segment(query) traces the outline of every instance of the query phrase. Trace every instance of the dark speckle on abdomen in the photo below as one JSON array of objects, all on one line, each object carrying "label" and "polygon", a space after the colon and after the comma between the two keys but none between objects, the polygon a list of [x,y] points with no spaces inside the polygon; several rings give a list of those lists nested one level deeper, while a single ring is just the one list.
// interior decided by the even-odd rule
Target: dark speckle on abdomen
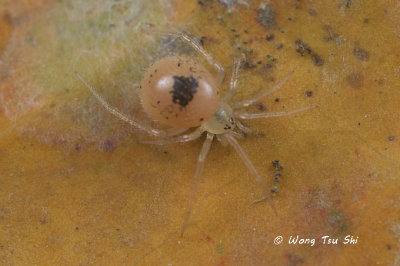
[{"label": "dark speckle on abdomen", "polygon": [[172,94],[172,101],[177,104],[178,104],[182,107],[186,107],[192,100],[198,88],[198,81],[192,76],[188,77],[180,76],[173,76],[174,79],[173,90],[169,92]]}]

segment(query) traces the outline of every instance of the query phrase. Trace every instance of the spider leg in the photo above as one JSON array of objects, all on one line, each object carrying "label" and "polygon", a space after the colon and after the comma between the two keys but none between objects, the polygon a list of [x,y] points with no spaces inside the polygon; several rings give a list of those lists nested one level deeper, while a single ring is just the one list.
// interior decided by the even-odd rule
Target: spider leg
[{"label": "spider leg", "polygon": [[232,131],[228,134],[230,134],[234,137],[240,139],[244,139],[245,137],[245,133],[241,132],[240,133],[233,131]]},{"label": "spider leg", "polygon": [[159,33],[178,37],[184,42],[190,46],[197,52],[202,55],[206,59],[208,63],[214,67],[217,71],[217,76],[216,78],[218,87],[223,82],[225,75],[225,71],[221,64],[216,61],[211,55],[207,53],[197,41],[187,33],[185,32],[159,32]]},{"label": "spider leg", "polygon": [[219,134],[217,135],[216,136],[217,140],[221,143],[221,145],[225,147],[226,145],[227,147],[228,143],[226,139],[221,137],[221,135]]},{"label": "spider leg", "polygon": [[309,106],[307,107],[301,108],[289,111],[273,112],[268,112],[252,114],[250,113],[237,111],[235,112],[235,116],[239,117],[241,119],[250,119],[263,118],[276,117],[285,116],[308,110],[317,107],[315,106]]},{"label": "spider leg", "polygon": [[204,168],[204,162],[210,149],[213,140],[214,134],[208,133],[207,132],[207,137],[203,144],[202,149],[198,158],[196,169],[193,179],[191,195],[190,195],[188,208],[187,209],[185,217],[184,222],[181,229],[181,236],[183,236],[185,230],[188,224],[196,197],[197,196],[198,188],[199,183],[201,174]]},{"label": "spider leg", "polygon": [[183,143],[192,141],[200,137],[201,135],[204,131],[199,127],[192,132],[188,134],[183,135],[176,137],[166,138],[154,140],[141,140],[138,142],[145,144],[164,145],[174,143]]},{"label": "spider leg", "polygon": [[251,130],[250,128],[243,125],[240,121],[236,119],[235,121],[236,125],[240,130],[246,134],[248,134],[252,132],[252,128]]},{"label": "spider leg", "polygon": [[[234,137],[229,134],[225,134],[221,136],[226,139],[228,142],[235,150],[239,155],[256,180],[260,185],[263,191],[264,197],[261,199],[255,201],[257,202],[272,198],[272,196],[270,195],[265,182],[261,177],[254,166],[240,145]],[[270,201],[268,201],[271,207],[277,216],[277,211],[271,199]]]},{"label": "spider leg", "polygon": [[103,106],[107,111],[117,117],[123,121],[128,123],[132,126],[139,129],[144,131],[150,135],[157,136],[161,136],[167,134],[163,131],[157,130],[150,127],[141,123],[135,119],[131,118],[120,112],[117,108],[113,107],[106,102],[102,96],[98,94],[94,87],[88,84],[78,72],[75,72],[76,77],[83,83],[92,94]]},{"label": "spider leg", "polygon": [[241,57],[235,57],[233,60],[232,72],[231,74],[230,87],[228,91],[224,96],[222,100],[224,102],[228,102],[233,96],[236,90],[238,77],[239,77],[239,73],[242,62],[245,60],[245,56],[243,53]]},{"label": "spider leg", "polygon": [[286,83],[293,73],[293,71],[291,71],[285,78],[273,87],[268,90],[264,91],[262,91],[256,96],[250,99],[235,103],[232,104],[232,108],[236,109],[246,107],[254,103],[264,97],[278,90]]}]

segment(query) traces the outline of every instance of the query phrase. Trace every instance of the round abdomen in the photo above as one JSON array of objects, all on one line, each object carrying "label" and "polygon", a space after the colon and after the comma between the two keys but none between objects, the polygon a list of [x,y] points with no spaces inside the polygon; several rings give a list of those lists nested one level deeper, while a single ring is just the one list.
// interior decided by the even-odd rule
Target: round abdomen
[{"label": "round abdomen", "polygon": [[218,107],[219,103],[219,89],[216,84],[215,78],[202,66],[190,58],[186,57],[171,56],[162,59],[153,64],[146,72],[141,82],[141,100],[144,109],[150,117],[165,125],[181,127],[195,127],[200,125],[214,114]]}]

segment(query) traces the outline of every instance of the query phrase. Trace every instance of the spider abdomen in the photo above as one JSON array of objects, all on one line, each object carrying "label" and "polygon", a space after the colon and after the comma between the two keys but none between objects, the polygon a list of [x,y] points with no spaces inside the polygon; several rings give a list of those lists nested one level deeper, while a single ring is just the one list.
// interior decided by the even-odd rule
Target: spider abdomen
[{"label": "spider abdomen", "polygon": [[215,78],[210,74],[208,70],[189,57],[179,56],[170,56],[162,59],[153,64],[146,72],[141,82],[141,100],[144,109],[151,118],[165,125],[181,127],[195,127],[200,125],[205,121],[212,117],[218,108],[219,102],[219,88],[217,87]]}]

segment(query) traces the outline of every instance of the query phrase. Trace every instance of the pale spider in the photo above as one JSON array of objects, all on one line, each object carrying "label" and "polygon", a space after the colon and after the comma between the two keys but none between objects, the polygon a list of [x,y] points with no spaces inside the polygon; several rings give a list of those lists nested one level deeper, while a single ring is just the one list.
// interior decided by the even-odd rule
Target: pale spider
[{"label": "pale spider", "polygon": [[[284,116],[307,110],[315,106],[311,106],[286,112],[268,112],[251,114],[241,110],[268,95],[276,91],[288,80],[292,73],[272,88],[263,92],[251,99],[239,102],[228,104],[235,92],[240,67],[245,55],[234,58],[229,89],[220,102],[220,88],[225,76],[224,68],[217,62],[188,34],[184,32],[166,33],[177,38],[178,37],[205,58],[218,72],[215,78],[209,71],[192,59],[186,56],[168,56],[156,62],[148,68],[141,81],[140,88],[140,99],[145,112],[153,119],[164,125],[171,126],[172,130],[166,131],[152,128],[135,117],[129,117],[110,105],[76,72],[75,73],[78,78],[104,107],[109,112],[122,120],[152,136],[161,137],[157,140],[142,141],[142,143],[162,145],[164,144],[188,142],[197,139],[206,131],[206,137],[198,159],[193,182],[193,187],[181,232],[181,236],[187,225],[196,196],[200,176],[203,170],[205,160],[211,146],[214,136],[225,146],[229,144],[234,148],[263,190],[264,197],[256,202],[266,199],[270,197],[267,185],[235,138],[243,138],[245,134],[252,131],[242,124],[240,120]],[[189,133],[177,136],[192,128],[196,128]],[[272,208],[276,211],[271,202]]]}]

